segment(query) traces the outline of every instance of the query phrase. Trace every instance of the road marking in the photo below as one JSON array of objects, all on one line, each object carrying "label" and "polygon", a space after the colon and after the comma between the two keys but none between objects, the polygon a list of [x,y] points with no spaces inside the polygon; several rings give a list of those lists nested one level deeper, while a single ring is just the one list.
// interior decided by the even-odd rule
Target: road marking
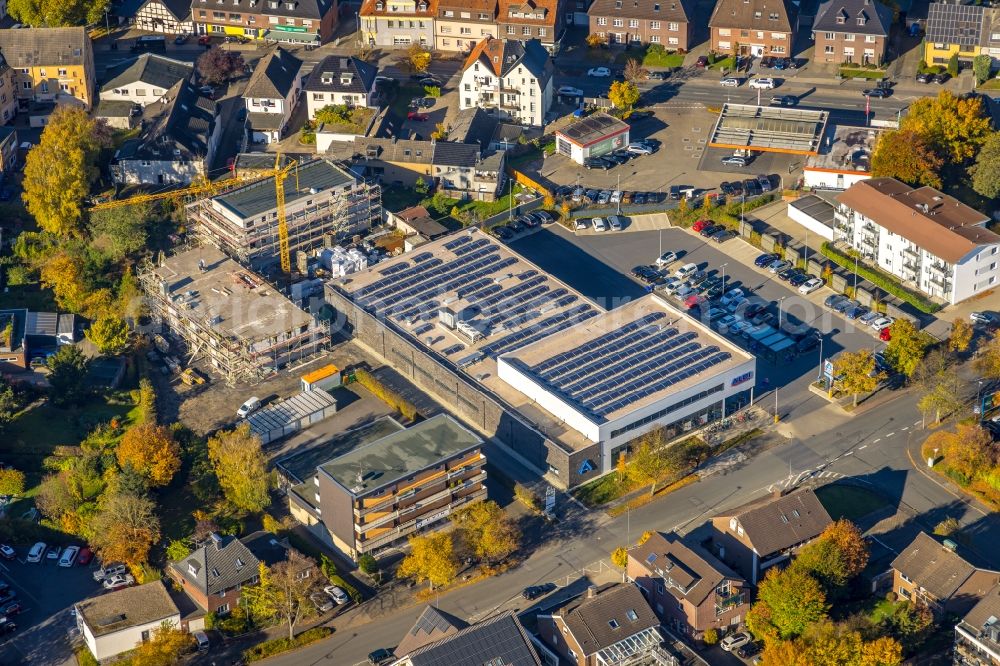
[{"label": "road marking", "polygon": [[916,421],[911,425],[917,425],[921,424],[921,421]]},{"label": "road marking", "polygon": [[859,447],[858,450],[862,450],[866,448],[868,445],[866,444]]},{"label": "road marking", "polygon": [[909,426],[906,426],[901,428],[901,431],[907,431],[909,428]]},{"label": "road marking", "polygon": [[871,443],[875,444],[881,441],[881,438],[880,438],[873,440],[873,442]]},{"label": "road marking", "polygon": [[890,437],[894,436],[895,432],[891,432],[886,435],[887,438]]},{"label": "road marking", "polygon": [[855,452],[852,450],[845,452],[844,456],[852,455]]}]

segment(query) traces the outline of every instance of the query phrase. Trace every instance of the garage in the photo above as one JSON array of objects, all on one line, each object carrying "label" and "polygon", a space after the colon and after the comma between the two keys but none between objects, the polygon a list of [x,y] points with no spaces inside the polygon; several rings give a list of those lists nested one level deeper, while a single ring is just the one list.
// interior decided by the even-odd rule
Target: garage
[{"label": "garage", "polygon": [[598,112],[578,120],[556,132],[556,151],[582,165],[586,159],[607,154],[628,145],[630,126],[626,123],[603,112]]},{"label": "garage", "polygon": [[284,401],[270,405],[251,415],[247,419],[253,433],[260,437],[262,444],[266,445],[317,423],[335,414],[337,410],[336,399],[324,390],[313,390],[300,393]]}]

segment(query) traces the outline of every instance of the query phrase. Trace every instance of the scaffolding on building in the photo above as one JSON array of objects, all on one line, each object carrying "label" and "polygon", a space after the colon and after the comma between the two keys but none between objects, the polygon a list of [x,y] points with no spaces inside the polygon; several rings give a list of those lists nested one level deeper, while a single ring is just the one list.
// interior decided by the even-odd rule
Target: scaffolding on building
[{"label": "scaffolding on building", "polygon": [[186,347],[187,365],[202,356],[230,387],[239,384],[255,384],[285,366],[305,359],[327,348],[329,339],[329,328],[295,306],[272,284],[224,255],[215,247],[193,247],[166,259],[161,255],[158,262],[147,262],[139,268],[137,276],[145,295],[145,301],[154,325],[168,330]]}]

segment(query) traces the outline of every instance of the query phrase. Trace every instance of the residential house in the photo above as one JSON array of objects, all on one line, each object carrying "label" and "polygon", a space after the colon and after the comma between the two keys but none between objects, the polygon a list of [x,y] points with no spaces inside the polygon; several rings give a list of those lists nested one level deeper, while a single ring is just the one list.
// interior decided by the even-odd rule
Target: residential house
[{"label": "residential house", "polygon": [[548,53],[537,39],[526,41],[486,38],[476,46],[464,62],[459,91],[459,108],[463,110],[478,107],[489,109],[503,119],[511,119],[526,125],[542,126],[552,102],[553,67]]},{"label": "residential house", "polygon": [[685,0],[594,0],[588,11],[590,34],[597,34],[613,45],[646,44],[658,44],[668,50],[688,50],[691,45],[693,25],[690,19],[690,8],[685,6]]},{"label": "residential house", "polygon": [[545,49],[554,54],[558,52],[565,25],[564,12],[568,3],[557,0],[500,0],[497,21],[499,38],[525,41],[537,39]]},{"label": "residential house", "polygon": [[17,163],[18,139],[17,129],[12,126],[0,126],[0,182],[4,181],[12,175],[16,168]]},{"label": "residential house", "polygon": [[329,105],[345,105],[355,107],[373,107],[375,94],[375,78],[378,72],[378,68],[355,57],[327,56],[311,72],[304,85],[304,89],[309,118],[314,119],[318,110]]},{"label": "residential house", "polygon": [[481,439],[448,415],[440,414],[418,424],[355,447],[316,467],[315,474],[302,483],[292,486],[288,493],[290,512],[318,537],[355,560],[365,553],[376,553],[399,544],[411,534],[433,530],[452,513],[469,504],[486,499],[486,462]]},{"label": "residential house", "polygon": [[84,643],[97,661],[104,661],[131,650],[150,639],[166,622],[178,629],[181,625],[181,614],[162,581],[155,581],[141,585],[122,589],[89,598],[75,605],[75,621]]},{"label": "residential house", "polygon": [[960,666],[1000,666],[1000,586],[995,586],[955,625],[954,650],[954,663]]},{"label": "residential house", "polygon": [[242,95],[248,112],[247,119],[247,131],[252,143],[275,143],[283,137],[299,96],[301,85],[299,73],[303,62],[279,46],[261,59],[250,78]]},{"label": "residential house", "polygon": [[[291,547],[272,533],[260,531],[242,538],[212,533],[206,541],[182,560],[168,563],[167,573],[198,606],[208,612],[224,615],[230,612],[239,602],[243,587],[257,584],[259,580],[259,567],[261,563],[269,567],[288,559]],[[315,564],[307,559],[298,575],[303,578],[315,575]]]},{"label": "residential house", "polygon": [[400,641],[394,652],[397,661],[391,662],[393,666],[543,666],[538,653],[545,652],[551,658],[544,663],[553,663],[554,656],[537,643],[520,622],[515,611],[509,610],[470,626],[458,619],[432,607],[427,607],[411,629]]},{"label": "residential house", "polygon": [[991,46],[1000,47],[1000,34],[995,34],[992,25],[996,10],[984,4],[941,2],[933,2],[929,5],[926,26],[926,32],[923,42],[925,62],[930,65],[946,66],[953,55],[957,54],[960,66],[971,67],[972,60],[986,48],[987,53]]},{"label": "residential house", "polygon": [[190,82],[183,80],[176,83],[159,101],[147,106],[142,115],[142,130],[137,138],[126,140],[115,154],[111,169],[117,182],[128,184],[186,184],[207,174],[221,135],[223,123],[218,116],[218,104],[201,96]]},{"label": "residential house", "polygon": [[470,51],[485,37],[498,37],[497,17],[498,9],[498,0],[439,0],[437,6],[437,14],[435,18],[435,49],[442,51],[453,51],[466,52]]},{"label": "residential house", "polygon": [[18,372],[28,368],[28,346],[26,336],[26,323],[29,313],[27,309],[0,309],[0,371],[7,372]]},{"label": "residential house", "polygon": [[13,120],[17,113],[18,107],[17,72],[11,67],[2,53],[0,53],[0,124],[5,124]]},{"label": "residential house", "polygon": [[501,193],[505,179],[504,170],[506,151],[483,151],[481,147],[475,144],[459,143],[447,141],[437,141],[434,146],[433,173],[438,190],[447,196],[460,199],[472,199],[480,201],[495,201]]},{"label": "residential house", "polygon": [[458,112],[452,120],[448,129],[448,139],[455,142],[480,144],[483,148],[487,147],[499,123],[497,116],[478,106],[474,106]]},{"label": "residential house", "polygon": [[433,240],[449,233],[449,229],[432,218],[428,210],[423,206],[414,206],[397,212],[387,212],[387,217],[390,224],[407,235],[420,234],[429,240]]},{"label": "residential house", "polygon": [[338,24],[339,4],[338,0],[232,0],[227,3],[208,0],[191,0],[191,13],[196,33],[224,37],[233,37],[317,46],[331,40]]},{"label": "residential house", "polygon": [[192,34],[194,30],[194,25],[191,19],[192,0],[130,0],[122,5],[118,12],[119,16],[126,17],[133,26],[140,30],[173,35],[182,34]]},{"label": "residential house", "polygon": [[432,49],[435,43],[434,22],[437,11],[437,0],[364,0],[359,13],[361,38],[373,47],[406,49],[415,44]]},{"label": "residential house", "polygon": [[855,249],[865,259],[924,294],[954,304],[986,292],[997,285],[1000,247],[1000,236],[987,229],[988,216],[931,187],[913,188],[892,178],[875,178],[858,182],[836,197],[838,205],[835,216],[834,239]]},{"label": "residential house", "polygon": [[[0,30],[0,52],[9,67],[14,68],[19,110],[28,111],[33,104],[77,104],[89,110],[95,102],[95,71],[91,41],[84,27],[64,27],[60,28],[29,28]],[[47,122],[43,115],[39,114],[39,120],[32,126],[41,126]]]},{"label": "residential house", "polygon": [[812,28],[815,45],[814,58],[815,62],[836,63],[883,64],[889,32],[893,19],[893,11],[879,0],[826,0],[820,6]]},{"label": "residential house", "polygon": [[710,49],[719,53],[758,56],[789,56],[793,54],[794,40],[798,22],[796,6],[789,0],[718,0],[709,21],[710,35]]},{"label": "residential house", "polygon": [[348,143],[336,156],[353,161],[355,167],[364,179],[376,180],[384,185],[411,187],[421,178],[427,185],[431,183],[433,176],[434,141],[406,140],[394,138],[355,137],[353,143]]},{"label": "residential house", "polygon": [[714,553],[720,560],[732,567],[752,584],[756,585],[762,578],[767,568],[788,560],[797,549],[819,536],[833,521],[811,488],[784,494],[774,494],[743,505],[712,518],[713,535],[711,539]]},{"label": "residential house", "polygon": [[128,102],[134,105],[145,106],[160,100],[163,95],[181,81],[190,79],[194,69],[191,63],[183,62],[155,54],[147,53],[109,72],[111,78],[100,89],[99,96],[101,100]]},{"label": "residential house", "polygon": [[569,663],[585,666],[602,666],[621,663],[629,658],[636,658],[635,663],[641,663],[640,657],[647,659],[646,663],[667,665],[673,663],[668,655],[660,650],[662,638],[659,627],[660,623],[638,587],[631,583],[616,583],[601,587],[591,586],[584,593],[550,612],[540,613],[536,616],[537,632],[541,641]]},{"label": "residential house", "polygon": [[744,579],[698,545],[690,543],[675,533],[656,532],[643,543],[628,552],[627,577],[638,585],[659,618],[674,631],[699,638],[710,628],[724,633],[728,628],[740,625],[749,609],[750,593]]},{"label": "residential house", "polygon": [[921,531],[911,544],[894,559],[891,566],[894,591],[898,597],[928,607],[939,617],[945,614],[965,615],[1000,582],[1000,572],[976,567],[958,553],[956,544],[948,539],[940,543],[933,537]]}]

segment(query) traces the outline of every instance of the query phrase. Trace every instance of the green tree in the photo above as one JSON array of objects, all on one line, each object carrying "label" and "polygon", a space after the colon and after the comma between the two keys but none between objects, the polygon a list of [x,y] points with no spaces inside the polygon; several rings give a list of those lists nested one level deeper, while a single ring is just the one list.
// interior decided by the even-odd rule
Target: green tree
[{"label": "green tree", "polygon": [[975,164],[969,170],[973,189],[979,194],[990,199],[994,199],[1000,196],[1000,132],[994,132],[987,138],[976,156]]},{"label": "green tree", "polygon": [[114,259],[119,261],[130,255],[140,252],[146,247],[148,236],[147,229],[150,219],[154,218],[156,212],[148,202],[132,205],[90,212],[89,228],[95,245]]},{"label": "green tree", "polygon": [[868,393],[876,389],[880,380],[884,378],[884,373],[876,372],[874,357],[870,349],[862,349],[855,352],[844,351],[834,360],[834,374],[841,389],[847,393],[853,395],[853,404],[857,407],[859,393]]},{"label": "green tree", "polygon": [[118,355],[125,353],[129,349],[131,338],[131,330],[127,322],[119,317],[111,316],[105,316],[95,320],[85,332],[86,338],[92,342],[101,354]]},{"label": "green tree", "polygon": [[610,558],[613,564],[618,567],[623,569],[627,567],[628,561],[628,552],[626,548],[622,547],[617,547],[611,554]]},{"label": "green tree", "polygon": [[962,382],[957,371],[957,367],[949,367],[943,352],[932,350],[918,366],[914,374],[914,378],[922,393],[921,397],[918,402],[918,407],[924,415],[935,414],[934,422],[940,422],[942,414],[953,413],[962,407]]},{"label": "green tree", "polygon": [[188,556],[192,551],[190,540],[185,538],[180,539],[172,539],[167,546],[166,551],[167,559],[172,562],[179,562]]},{"label": "green tree", "polygon": [[90,118],[82,108],[60,104],[52,114],[38,144],[28,152],[23,173],[23,198],[26,208],[34,217],[41,229],[59,237],[76,236],[82,233],[82,204],[99,173],[97,162],[100,151],[110,145],[110,131],[106,123]]},{"label": "green tree", "polygon": [[50,371],[48,379],[51,389],[51,398],[53,403],[60,406],[74,404],[86,398],[85,381],[88,368],[88,361],[77,346],[71,345],[64,345],[59,348],[55,354],[48,359],[47,364]]},{"label": "green tree", "polygon": [[156,514],[154,503],[148,498],[122,494],[115,494],[102,499],[102,507],[93,520],[91,542],[102,561],[121,561],[131,565],[139,565],[147,560],[150,547],[160,539],[160,522]]},{"label": "green tree", "polygon": [[950,76],[955,77],[959,74],[959,60],[958,53],[956,52],[950,56],[947,66],[947,71]]},{"label": "green tree", "polygon": [[455,555],[453,542],[450,534],[438,532],[425,535],[410,536],[408,540],[410,551],[400,564],[397,572],[399,576],[413,578],[418,582],[429,581],[431,589],[449,584],[457,576],[459,565]]},{"label": "green tree", "polygon": [[375,557],[368,553],[363,553],[358,560],[358,565],[360,570],[367,575],[372,576],[376,575],[379,570],[379,564]]},{"label": "green tree", "polygon": [[431,52],[425,47],[419,44],[412,44],[404,55],[404,63],[411,72],[418,73],[422,73],[427,71],[431,62],[432,56]]},{"label": "green tree", "polygon": [[475,553],[477,557],[491,563],[507,558],[516,551],[520,543],[520,532],[516,525],[501,507],[493,500],[474,503],[451,515],[451,520],[462,532],[464,541]]},{"label": "green tree", "polygon": [[992,60],[991,56],[984,54],[979,54],[972,59],[973,70],[977,85],[980,85],[990,78],[991,72]]},{"label": "green tree", "polygon": [[18,22],[34,27],[63,27],[87,25],[103,20],[105,11],[110,7],[110,0],[8,0],[7,12]]},{"label": "green tree", "polygon": [[754,607],[763,606],[747,619],[747,625],[757,637],[775,636],[786,639],[795,637],[803,633],[808,626],[826,617],[828,609],[825,594],[820,583],[802,567],[791,567],[781,570],[774,566],[768,570],[758,589],[758,600]]},{"label": "green tree", "polygon": [[976,369],[984,379],[993,379],[1000,378],[1000,331],[995,331],[987,342],[979,346],[978,353],[974,364]]},{"label": "green tree", "polygon": [[627,81],[614,81],[611,85],[608,94],[608,98],[611,102],[614,108],[622,110],[623,116],[627,118],[633,108],[640,99],[640,92],[638,88],[634,83]]},{"label": "green tree", "polygon": [[869,557],[868,545],[857,526],[844,518],[829,525],[817,539],[803,547],[792,565],[802,567],[821,581],[829,591],[843,587],[852,579],[859,575],[867,564]]},{"label": "green tree", "polygon": [[136,666],[170,666],[180,663],[183,657],[195,647],[195,641],[191,634],[182,630],[169,621],[164,621],[159,628],[154,630],[151,639],[140,643],[131,654],[130,663]]},{"label": "green tree", "polygon": [[900,130],[912,130],[922,136],[931,148],[940,153],[949,163],[962,164],[976,155],[979,149],[992,132],[992,123],[980,96],[956,96],[948,90],[943,90],[935,97],[921,97],[912,103],[907,114],[901,119]]},{"label": "green tree", "polygon": [[994,467],[997,461],[997,456],[994,450],[991,434],[983,428],[977,424],[959,424],[954,434],[946,441],[944,453],[946,462],[950,468],[956,471],[971,482]]},{"label": "green tree", "polygon": [[5,426],[12,422],[16,414],[24,407],[25,395],[22,391],[18,390],[5,376],[0,375],[0,432],[2,432]]},{"label": "green tree", "polygon": [[223,431],[208,439],[208,456],[227,501],[239,510],[254,513],[260,512],[270,504],[269,478],[260,438],[252,432],[248,423],[244,423],[231,431]]},{"label": "green tree", "polygon": [[[242,596],[246,609],[251,616],[259,621],[263,620],[280,619],[287,627],[289,640],[294,637],[294,629],[299,623],[315,614],[316,610],[309,597],[318,587],[318,576],[314,575],[316,566],[313,561],[294,550],[290,550],[287,558],[269,568],[262,561],[259,566],[259,584],[242,589]],[[302,575],[307,571],[312,571],[311,575]]]},{"label": "green tree", "polygon": [[419,175],[414,185],[414,191],[422,195],[426,195],[429,191],[429,186],[427,182]]},{"label": "green tree", "polygon": [[871,158],[872,175],[876,177],[892,177],[914,186],[924,185],[937,188],[941,187],[940,171],[944,163],[943,159],[930,147],[923,136],[912,130],[898,130],[883,133],[878,140]]},{"label": "green tree", "polygon": [[638,445],[632,455],[631,466],[631,471],[646,482],[651,484],[650,491],[650,496],[654,495],[658,481],[664,476],[669,469],[669,462],[662,449],[665,444],[663,430],[657,429],[642,436]]},{"label": "green tree", "polygon": [[9,467],[0,469],[0,495],[13,496],[19,496],[23,494],[25,489],[25,475],[22,471]]},{"label": "green tree", "polygon": [[920,362],[924,359],[927,349],[932,341],[927,333],[919,330],[908,319],[898,319],[890,327],[891,339],[887,346],[884,354],[887,361],[893,368],[909,377],[913,375]]},{"label": "green tree", "polygon": [[956,318],[952,324],[948,340],[948,346],[950,350],[959,353],[967,351],[972,340],[974,332],[972,327],[964,318]]}]

